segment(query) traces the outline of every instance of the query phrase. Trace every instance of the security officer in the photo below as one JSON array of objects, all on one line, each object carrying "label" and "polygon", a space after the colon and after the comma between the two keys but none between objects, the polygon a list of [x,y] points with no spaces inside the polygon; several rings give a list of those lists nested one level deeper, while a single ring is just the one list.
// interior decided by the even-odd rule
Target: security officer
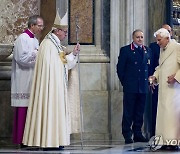
[{"label": "security officer", "polygon": [[[133,41],[130,45],[125,46],[120,49],[120,53],[118,58],[117,71],[118,76],[121,83],[123,87],[123,108],[122,129],[122,133],[124,137],[125,141],[125,144],[133,143],[134,142],[147,142],[147,140],[143,135],[141,130],[143,123],[143,117],[146,98],[146,94],[148,93],[148,78],[150,70],[151,58],[151,49],[143,45],[143,40],[144,38],[142,30],[138,29],[134,31],[132,35]],[[132,136],[133,134],[133,138],[132,140]]]}]

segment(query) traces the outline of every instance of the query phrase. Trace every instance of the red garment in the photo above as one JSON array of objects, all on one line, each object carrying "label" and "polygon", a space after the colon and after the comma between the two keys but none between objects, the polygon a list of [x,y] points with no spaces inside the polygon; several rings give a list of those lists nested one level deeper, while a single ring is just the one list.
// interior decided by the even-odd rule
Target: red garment
[{"label": "red garment", "polygon": [[26,118],[27,110],[29,108],[25,107],[16,107],[15,109],[14,118],[13,133],[13,143],[16,144],[21,144],[22,142],[24,130]]}]

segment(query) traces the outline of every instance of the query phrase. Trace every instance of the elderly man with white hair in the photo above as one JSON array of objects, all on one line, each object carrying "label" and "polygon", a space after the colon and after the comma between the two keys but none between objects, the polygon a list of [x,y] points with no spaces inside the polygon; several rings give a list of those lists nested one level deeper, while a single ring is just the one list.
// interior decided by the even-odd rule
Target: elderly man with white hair
[{"label": "elderly man with white hair", "polygon": [[180,139],[180,44],[176,42],[177,41],[171,39],[169,32],[166,29],[162,28],[157,31],[153,34],[156,38],[157,43],[160,47],[160,51],[159,66],[157,66],[153,76],[148,77],[153,87],[155,84],[159,84],[158,101],[157,118],[156,131],[156,135],[161,135],[163,140],[163,148],[170,149],[177,149],[179,145],[169,142],[173,140],[175,140],[176,141]]}]

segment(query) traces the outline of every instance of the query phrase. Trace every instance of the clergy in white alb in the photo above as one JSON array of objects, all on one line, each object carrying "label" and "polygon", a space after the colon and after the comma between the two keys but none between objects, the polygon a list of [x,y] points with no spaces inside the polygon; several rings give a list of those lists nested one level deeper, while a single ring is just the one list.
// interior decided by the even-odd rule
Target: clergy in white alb
[{"label": "clergy in white alb", "polygon": [[35,34],[39,34],[42,30],[42,28],[38,26],[43,26],[43,19],[38,15],[34,15],[29,18],[28,25],[28,29],[27,29],[20,35],[18,37],[15,42],[13,53],[12,65],[11,82],[11,106],[15,107],[14,121],[13,132],[13,143],[16,144],[22,144],[22,140],[24,129],[25,122],[26,118],[27,109],[29,101],[31,87],[32,83],[32,79],[36,57],[38,50],[39,46],[39,42],[35,36]]}]

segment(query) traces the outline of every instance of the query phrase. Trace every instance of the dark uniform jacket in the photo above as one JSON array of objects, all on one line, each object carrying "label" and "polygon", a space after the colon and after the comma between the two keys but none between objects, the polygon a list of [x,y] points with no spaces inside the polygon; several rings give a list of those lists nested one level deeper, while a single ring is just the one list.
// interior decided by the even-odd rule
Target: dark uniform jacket
[{"label": "dark uniform jacket", "polygon": [[137,48],[136,49],[133,43],[132,43],[129,45],[125,46],[120,49],[120,53],[118,58],[117,71],[118,76],[123,87],[123,92],[134,93],[147,93],[148,91],[148,78],[151,73],[152,73],[151,66],[151,49],[143,45],[140,53]]},{"label": "dark uniform jacket", "polygon": [[153,64],[152,65],[152,73],[154,73],[155,69],[159,64],[160,49],[160,46],[156,43],[158,42],[154,42],[150,44],[149,47],[151,49],[152,53]]}]

